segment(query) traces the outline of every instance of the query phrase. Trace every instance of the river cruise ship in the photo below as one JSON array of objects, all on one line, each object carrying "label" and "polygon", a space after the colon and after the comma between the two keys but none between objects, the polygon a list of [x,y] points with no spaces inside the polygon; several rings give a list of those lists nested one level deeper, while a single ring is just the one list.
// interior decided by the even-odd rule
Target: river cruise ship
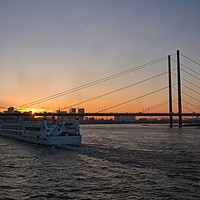
[{"label": "river cruise ship", "polygon": [[0,135],[3,136],[11,138],[25,141],[38,144],[57,146],[74,145],[79,145],[81,144],[82,136],[80,133],[79,121],[76,119],[72,122],[52,122],[54,121],[49,122],[45,119],[42,120],[24,121],[17,120],[19,121],[13,120],[15,121],[2,121],[0,127]]}]

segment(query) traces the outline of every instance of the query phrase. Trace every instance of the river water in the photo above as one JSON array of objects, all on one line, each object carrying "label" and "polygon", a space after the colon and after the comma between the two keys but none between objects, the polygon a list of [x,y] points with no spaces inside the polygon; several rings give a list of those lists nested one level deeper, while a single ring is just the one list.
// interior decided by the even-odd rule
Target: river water
[{"label": "river water", "polygon": [[166,200],[181,199],[195,200],[200,199],[200,129],[196,128],[174,128],[170,129],[167,125],[152,125],[148,126],[136,125],[81,125],[83,139],[81,147],[69,147],[64,149],[33,144],[0,137],[0,200],[13,199],[19,200],[58,199],[81,199],[85,200],[102,199],[134,199],[138,200],[155,199]]}]

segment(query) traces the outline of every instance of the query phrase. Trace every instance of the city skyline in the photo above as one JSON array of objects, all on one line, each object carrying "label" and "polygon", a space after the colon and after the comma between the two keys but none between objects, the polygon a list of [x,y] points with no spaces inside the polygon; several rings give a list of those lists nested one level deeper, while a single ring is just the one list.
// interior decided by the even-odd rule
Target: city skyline
[{"label": "city skyline", "polygon": [[[6,1],[0,0],[0,24],[1,28],[0,41],[0,105],[2,109],[11,106],[18,107],[27,103],[75,88],[147,63],[174,53],[179,49],[181,53],[199,62],[200,42],[199,38],[200,28],[199,22],[200,16],[199,12],[200,4],[198,0],[187,1],[183,0],[168,1],[160,0],[147,1],[129,0],[122,1],[118,0],[103,1],[79,0],[74,1],[70,0],[65,1],[61,0],[56,1],[48,0],[41,1],[35,0],[26,1],[22,0],[14,1],[10,0]],[[104,83],[99,84],[40,104],[34,105],[28,109],[50,110],[54,111],[84,101],[116,90],[149,78],[167,71],[167,60],[136,72],[128,74]],[[91,112],[97,111],[111,107],[127,100],[136,98],[168,85],[167,74],[147,83],[142,84],[138,87],[131,87],[124,90],[84,104],[79,106]],[[124,111],[139,112],[161,102],[168,100],[168,91],[166,90],[149,97],[125,104],[110,111]],[[191,65],[193,70],[198,71],[199,65]],[[167,110],[167,106],[159,108],[159,112]],[[191,108],[189,104],[185,102],[184,106]],[[174,88],[174,100],[177,93]],[[174,111],[178,107],[174,103]],[[173,69],[177,63],[173,62]],[[188,77],[183,74],[184,78]]]}]

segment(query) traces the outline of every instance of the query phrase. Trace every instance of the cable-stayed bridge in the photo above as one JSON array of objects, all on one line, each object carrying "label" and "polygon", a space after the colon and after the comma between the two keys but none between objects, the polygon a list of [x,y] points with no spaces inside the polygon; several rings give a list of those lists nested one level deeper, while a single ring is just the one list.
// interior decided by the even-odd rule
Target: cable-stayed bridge
[{"label": "cable-stayed bridge", "polygon": [[[170,126],[173,122],[173,117],[179,117],[179,126],[182,126],[182,117],[196,116],[200,116],[200,102],[199,98],[200,92],[200,64],[192,59],[178,52],[148,63],[131,68],[109,76],[105,77],[59,93],[52,95],[18,106],[20,108],[33,106],[77,92],[96,86],[100,84],[115,80],[122,77],[126,78],[129,74],[143,71],[147,75],[142,79],[136,80],[134,83],[128,84],[90,98],[78,102],[62,108],[61,110],[79,106],[103,98],[110,98],[111,95],[114,95],[122,91],[138,87],[144,84],[151,84],[151,81],[157,81],[156,86],[150,87],[151,91],[144,91],[133,98],[126,99],[126,100],[106,107],[106,108],[90,113],[55,113],[55,115],[60,116],[98,116],[166,116],[170,118]],[[162,96],[164,93],[164,101],[158,103],[156,98],[155,100],[156,104],[144,108],[140,111],[134,112],[113,112],[113,109],[128,104],[145,99],[149,99],[156,95]],[[148,72],[151,72],[153,66],[162,64],[164,62],[167,67],[165,71],[162,69],[158,68],[157,73],[148,76]],[[166,107],[165,112],[152,112],[155,110],[165,106]],[[160,79],[166,79],[166,83],[164,86],[160,87]],[[35,113],[35,115],[45,116],[50,115],[50,113]],[[18,115],[18,113],[13,113],[13,115]],[[21,115],[25,115],[25,113],[20,113]],[[7,115],[4,113],[0,115]]]}]

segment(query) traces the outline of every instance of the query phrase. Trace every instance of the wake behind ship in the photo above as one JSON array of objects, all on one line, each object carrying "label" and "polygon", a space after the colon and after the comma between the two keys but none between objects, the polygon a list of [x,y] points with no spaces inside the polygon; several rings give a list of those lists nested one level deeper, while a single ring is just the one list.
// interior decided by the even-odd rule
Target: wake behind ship
[{"label": "wake behind ship", "polygon": [[80,130],[79,123],[78,119],[73,120],[73,122],[58,122],[52,121],[50,122],[45,119],[41,120],[43,121],[35,120],[30,121],[14,120],[7,120],[2,122],[0,129],[0,135],[3,136],[11,138],[25,141],[33,143],[40,144],[56,146],[75,145],[81,145],[82,135],[80,134]]}]

